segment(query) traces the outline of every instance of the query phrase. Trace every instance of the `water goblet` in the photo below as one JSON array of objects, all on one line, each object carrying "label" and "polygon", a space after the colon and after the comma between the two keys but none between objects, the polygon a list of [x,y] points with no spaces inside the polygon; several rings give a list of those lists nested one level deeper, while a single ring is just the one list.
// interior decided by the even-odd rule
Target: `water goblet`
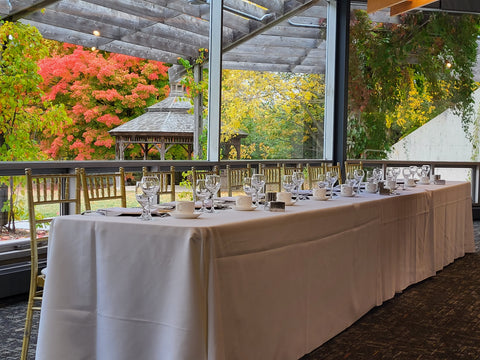
[{"label": "water goblet", "polygon": [[373,175],[376,179],[377,182],[381,181],[382,179],[383,181],[383,170],[379,168],[375,168],[373,171]]},{"label": "water goblet", "polygon": [[260,193],[263,188],[265,184],[265,175],[263,174],[254,174],[251,181],[253,189],[254,189],[255,193],[256,201],[255,199],[255,204],[258,208],[259,205]]},{"label": "water goblet", "polygon": [[160,181],[158,177],[157,176],[149,175],[151,176],[146,176],[142,177],[141,183],[141,187],[148,199],[147,210],[151,217],[152,200],[157,193],[160,187]]},{"label": "water goblet", "polygon": [[209,198],[210,196],[210,192],[207,187],[205,181],[205,179],[197,179],[196,181],[194,193],[197,200],[201,201],[201,205],[200,212],[205,212],[205,200]]},{"label": "water goblet", "polygon": [[363,169],[355,169],[353,174],[357,185],[357,189],[358,193],[360,193],[361,183],[362,182],[365,175],[365,173]]},{"label": "water goblet", "polygon": [[300,189],[304,182],[305,181],[304,174],[302,171],[295,171],[292,176],[292,179],[297,189],[297,198],[298,200],[302,199],[300,196]]},{"label": "water goblet", "polygon": [[354,187],[356,183],[355,179],[354,174],[353,172],[347,172],[345,178],[345,184],[349,185],[353,187]]},{"label": "water goblet", "polygon": [[207,188],[210,194],[211,200],[211,208],[210,212],[214,212],[214,198],[220,189],[221,185],[220,180],[220,176],[218,175],[212,174],[214,175],[207,175],[205,178],[205,185]]},{"label": "water goblet", "polygon": [[282,185],[286,192],[292,192],[295,186],[295,184],[293,180],[293,175],[284,175],[282,179]]},{"label": "water goblet", "polygon": [[422,173],[423,178],[424,177],[428,177],[430,172],[430,165],[426,164],[427,165],[423,165],[421,169]]},{"label": "water goblet", "polygon": [[402,172],[404,179],[403,189],[405,190],[407,185],[408,179],[410,178],[411,174],[411,172],[409,168],[404,168],[403,167]]},{"label": "water goblet", "polygon": [[245,177],[243,180],[242,184],[243,186],[243,191],[244,191],[246,195],[252,195],[253,190],[252,188],[251,181],[251,177]]},{"label": "water goblet", "polygon": [[147,196],[143,190],[141,181],[137,181],[135,187],[135,195],[137,202],[141,205],[142,209],[142,213],[139,218],[145,221],[149,220],[153,220],[152,219],[151,213],[147,210],[147,208],[149,201],[149,196]]},{"label": "water goblet", "polygon": [[338,177],[338,173],[334,170],[333,170],[326,172],[326,179],[328,182],[330,186],[330,194],[331,200],[333,197],[333,190],[334,186],[337,181]]}]

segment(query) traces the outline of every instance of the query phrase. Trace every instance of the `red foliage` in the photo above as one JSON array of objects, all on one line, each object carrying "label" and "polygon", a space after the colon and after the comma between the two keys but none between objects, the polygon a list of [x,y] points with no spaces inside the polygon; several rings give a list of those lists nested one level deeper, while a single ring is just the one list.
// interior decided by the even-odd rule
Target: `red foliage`
[{"label": "red foliage", "polygon": [[163,98],[168,90],[168,66],[160,62],[146,60],[125,55],[86,50],[79,46],[66,44],[52,57],[39,61],[40,73],[44,80],[42,88],[45,93],[45,99],[64,104],[69,115],[73,121],[69,124],[65,124],[57,134],[42,143],[43,150],[54,158],[72,159],[97,159],[114,158],[112,146],[115,140],[108,134],[109,130],[143,113],[146,107]]}]

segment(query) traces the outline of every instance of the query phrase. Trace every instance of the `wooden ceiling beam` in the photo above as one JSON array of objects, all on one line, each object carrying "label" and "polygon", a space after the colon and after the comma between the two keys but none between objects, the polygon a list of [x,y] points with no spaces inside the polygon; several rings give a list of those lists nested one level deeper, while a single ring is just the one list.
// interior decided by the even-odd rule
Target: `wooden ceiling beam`
[{"label": "wooden ceiling beam", "polygon": [[401,3],[395,5],[390,8],[390,16],[392,17],[408,11],[413,9],[427,5],[434,2],[439,0],[412,0],[408,1],[405,1]]},{"label": "wooden ceiling beam", "polygon": [[368,13],[372,13],[382,9],[396,5],[403,2],[408,0],[368,0],[367,5],[367,11]]}]

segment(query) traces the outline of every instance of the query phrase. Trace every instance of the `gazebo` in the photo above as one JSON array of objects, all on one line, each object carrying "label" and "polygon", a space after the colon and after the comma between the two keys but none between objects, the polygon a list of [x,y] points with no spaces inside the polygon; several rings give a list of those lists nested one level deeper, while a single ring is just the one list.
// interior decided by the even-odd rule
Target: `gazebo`
[{"label": "gazebo", "polygon": [[[160,155],[160,160],[165,160],[166,153],[175,145],[180,145],[186,150],[189,161],[193,153],[194,135],[194,121],[193,106],[186,97],[182,86],[178,84],[171,85],[171,91],[169,96],[160,102],[147,108],[146,113],[115,128],[108,132],[116,138],[116,159],[123,160],[126,148],[132,144],[137,144],[141,146],[144,156],[144,160],[147,160],[148,154],[151,149],[156,148]],[[249,136],[246,132],[238,131],[230,140],[222,145],[227,149],[231,146],[235,147],[238,160],[240,157],[240,149],[241,139]]]}]

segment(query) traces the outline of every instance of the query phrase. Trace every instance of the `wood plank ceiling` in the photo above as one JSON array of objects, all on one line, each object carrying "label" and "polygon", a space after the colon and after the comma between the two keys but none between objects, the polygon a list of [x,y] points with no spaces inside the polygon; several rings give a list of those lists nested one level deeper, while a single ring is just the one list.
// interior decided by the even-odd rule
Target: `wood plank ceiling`
[{"label": "wood plank ceiling", "polygon": [[[197,57],[199,48],[208,48],[209,32],[209,0],[0,0],[0,18],[4,20],[19,20],[37,27],[45,38],[91,47],[111,52],[126,54],[175,64],[178,57],[192,60]],[[229,69],[238,69],[319,73],[324,72],[325,52],[326,10],[326,0],[224,0],[223,45],[225,49],[223,67]],[[94,35],[94,31],[98,31],[100,36]]]},{"label": "wood plank ceiling", "polygon": [[[208,48],[209,30],[209,0],[0,0],[0,20],[18,20],[36,26],[45,38],[96,48],[111,52],[119,53],[176,64],[178,56],[190,60],[197,58],[199,48]],[[223,68],[230,69],[277,71],[307,73],[323,73],[325,68],[327,0],[224,0],[223,46],[225,50],[223,60]],[[480,0],[439,0],[428,6],[438,10],[469,11],[480,12]],[[374,21],[395,22],[386,9],[372,13]],[[352,0],[352,7],[367,9],[367,0]],[[377,3],[396,2],[405,0],[369,0]],[[99,32],[99,36],[93,35],[95,30]]]}]

